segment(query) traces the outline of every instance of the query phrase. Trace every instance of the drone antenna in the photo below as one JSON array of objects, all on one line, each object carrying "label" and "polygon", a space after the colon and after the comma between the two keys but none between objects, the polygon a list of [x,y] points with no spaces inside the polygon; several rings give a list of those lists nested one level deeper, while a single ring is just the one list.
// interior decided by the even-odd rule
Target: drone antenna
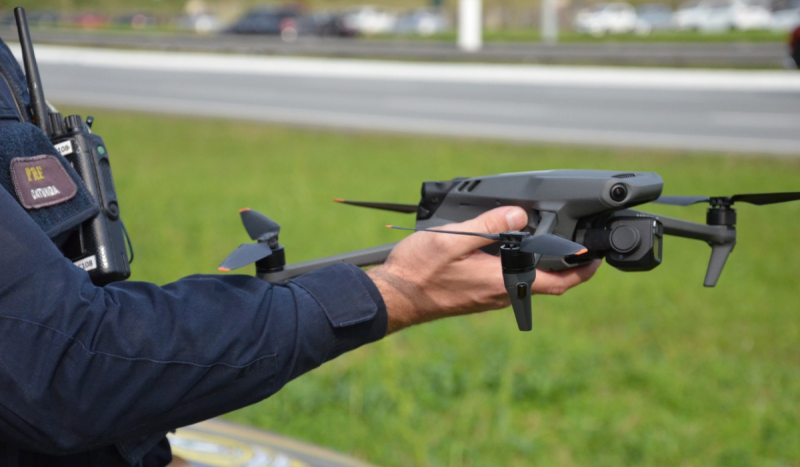
[{"label": "drone antenna", "polygon": [[24,8],[18,6],[14,11],[21,47],[26,77],[30,95],[31,109],[35,123],[42,131],[46,136],[50,137],[49,117],[49,113],[44,95],[40,76],[34,52]]}]

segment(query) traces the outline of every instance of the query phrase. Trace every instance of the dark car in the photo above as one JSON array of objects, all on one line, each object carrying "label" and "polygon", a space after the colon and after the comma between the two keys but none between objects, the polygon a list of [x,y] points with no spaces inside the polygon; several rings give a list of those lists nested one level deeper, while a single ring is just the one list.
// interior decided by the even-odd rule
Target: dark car
[{"label": "dark car", "polygon": [[314,34],[315,30],[314,23],[299,10],[294,8],[259,8],[251,10],[225,31],[232,34],[259,35],[279,35],[285,40],[292,40],[299,35]]},{"label": "dark car", "polygon": [[342,14],[338,13],[320,12],[315,12],[310,15],[311,19],[313,22],[316,35],[321,36],[346,37],[354,37],[358,32],[346,25]]},{"label": "dark car", "polygon": [[790,48],[790,56],[793,61],[796,68],[800,68],[800,25],[795,28],[791,34],[789,42]]},{"label": "dark car", "polygon": [[259,8],[250,11],[224,32],[233,34],[262,35],[278,35],[285,41],[290,42],[302,35],[351,37],[355,33],[345,27],[339,15],[328,13],[313,13],[307,14],[297,8],[285,7],[283,8]]}]

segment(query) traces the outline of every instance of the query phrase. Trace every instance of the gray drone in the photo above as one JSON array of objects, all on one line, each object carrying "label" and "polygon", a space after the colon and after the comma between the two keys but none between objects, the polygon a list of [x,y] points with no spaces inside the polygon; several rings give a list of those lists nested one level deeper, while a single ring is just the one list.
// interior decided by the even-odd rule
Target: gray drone
[{"label": "gray drone", "polygon": [[[387,227],[438,233],[481,236],[497,242],[482,250],[500,255],[504,280],[520,331],[531,330],[531,285],[535,281],[536,269],[558,271],[586,264],[599,257],[621,271],[648,271],[660,265],[662,256],[662,239],[665,234],[705,241],[711,246],[712,252],[704,283],[706,287],[715,287],[728,257],[736,244],[736,202],[763,205],[800,200],[800,192],[741,194],[728,197],[686,196],[661,196],[664,181],[656,173],[583,170],[555,170],[515,173],[423,183],[420,202],[416,205],[337,200],[341,203],[416,215],[416,228]],[[396,244],[390,244],[287,266],[283,246],[277,241],[281,226],[260,213],[246,208],[240,212],[244,226],[254,243],[243,244],[220,264],[219,270],[227,271],[255,263],[257,277],[270,282],[286,280],[336,262],[344,262],[364,267],[383,263]],[[528,212],[529,222],[523,231],[490,235],[479,233],[439,230],[442,225],[469,220],[493,208],[506,205],[520,206]],[[706,225],[629,209],[648,202],[682,206],[708,202]]]}]

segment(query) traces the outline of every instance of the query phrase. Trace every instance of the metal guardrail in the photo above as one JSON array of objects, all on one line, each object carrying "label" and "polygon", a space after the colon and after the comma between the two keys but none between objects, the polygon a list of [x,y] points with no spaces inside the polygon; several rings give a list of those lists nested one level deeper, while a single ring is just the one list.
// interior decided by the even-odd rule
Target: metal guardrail
[{"label": "metal guardrail", "polygon": [[[570,43],[549,45],[540,43],[486,43],[481,51],[467,53],[458,49],[454,43],[427,41],[302,37],[289,43],[273,36],[240,36],[223,34],[203,36],[186,34],[124,33],[48,30],[31,30],[34,42],[60,45],[178,51],[275,55],[316,56],[352,58],[513,63],[621,65],[656,66],[779,68],[787,56],[787,46],[779,43]],[[4,27],[0,32],[0,37],[9,42],[17,42],[16,30]]]}]

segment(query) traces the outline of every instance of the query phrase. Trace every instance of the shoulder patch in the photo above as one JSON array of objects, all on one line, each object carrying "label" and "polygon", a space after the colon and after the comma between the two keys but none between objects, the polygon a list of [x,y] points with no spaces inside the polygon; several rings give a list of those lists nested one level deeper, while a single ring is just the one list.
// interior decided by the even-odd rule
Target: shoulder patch
[{"label": "shoulder patch", "polygon": [[40,155],[38,156],[12,159],[10,165],[13,184],[18,198],[23,207],[27,209],[38,209],[59,204],[67,201],[76,196],[79,189],[56,157],[49,155]]}]

